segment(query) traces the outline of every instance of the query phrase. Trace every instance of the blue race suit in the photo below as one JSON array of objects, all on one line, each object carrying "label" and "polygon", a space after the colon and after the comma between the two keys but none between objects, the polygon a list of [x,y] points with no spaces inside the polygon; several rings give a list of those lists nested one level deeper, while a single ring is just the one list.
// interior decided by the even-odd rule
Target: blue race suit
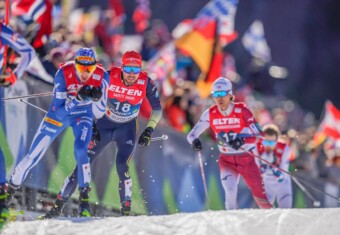
[{"label": "blue race suit", "polygon": [[[1,70],[3,69],[4,59],[4,54],[5,46],[9,46],[20,55],[20,61],[16,68],[13,72],[17,78],[21,77],[27,67],[35,55],[35,51],[27,41],[20,35],[4,24],[0,22],[0,66]],[[0,147],[0,186],[6,183],[6,174],[5,159],[2,151]],[[0,115],[2,115],[1,110],[2,112],[2,107],[0,107]],[[0,89],[0,96],[2,96],[2,93]],[[0,106],[2,106],[1,102]]]},{"label": "blue race suit", "polygon": [[[118,151],[116,158],[116,166],[119,178],[119,192],[121,202],[125,200],[131,200],[132,188],[132,182],[130,177],[128,164],[133,154],[136,145],[137,121],[137,117],[143,100],[146,96],[150,104],[153,112],[162,111],[157,89],[152,80],[148,77],[146,73],[141,72],[135,84],[130,86],[125,85],[121,78],[121,68],[112,68],[110,71],[110,84],[108,94],[109,98],[107,104],[105,116],[97,121],[97,127],[100,133],[101,138],[100,142],[93,147],[88,149],[89,156],[91,162],[96,159],[109,143],[115,140]],[[71,175],[66,179],[59,195],[66,201],[76,189],[77,171],[77,166]]]},{"label": "blue race suit", "polygon": [[[106,92],[109,80],[109,74],[98,65],[90,78],[85,83],[81,83],[75,72],[74,62],[70,62],[61,66],[55,76],[54,89],[54,96],[48,112],[42,121],[38,130],[34,138],[28,153],[16,167],[10,178],[10,183],[15,186],[21,185],[31,169],[35,166],[42,157],[51,143],[66,127],[72,127],[75,138],[74,147],[74,152],[77,164],[80,166],[77,171],[79,188],[88,187],[90,182],[91,177],[87,147],[91,139],[94,114],[97,118],[97,113],[100,109],[102,113],[98,113],[98,118],[104,114],[107,97]],[[101,87],[103,95],[99,101],[94,102],[89,98],[80,101],[76,99],[77,92],[83,85],[87,85],[95,87]]]}]

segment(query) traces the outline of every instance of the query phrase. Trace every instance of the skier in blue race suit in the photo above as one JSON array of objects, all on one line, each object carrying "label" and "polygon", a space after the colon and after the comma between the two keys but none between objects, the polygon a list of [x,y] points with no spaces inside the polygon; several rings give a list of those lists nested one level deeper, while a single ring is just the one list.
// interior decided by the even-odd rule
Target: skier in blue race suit
[{"label": "skier in blue race suit", "polygon": [[16,189],[23,183],[29,172],[38,162],[43,156],[49,146],[56,137],[67,127],[72,127],[75,138],[74,147],[74,155],[78,166],[77,174],[80,197],[79,216],[90,216],[90,210],[88,202],[89,194],[89,186],[91,178],[89,159],[87,152],[87,147],[91,140],[92,132],[92,126],[94,117],[99,118],[104,115],[107,98],[107,88],[109,80],[109,75],[102,67],[97,64],[94,52],[88,48],[80,48],[75,55],[75,60],[63,64],[55,75],[54,88],[54,96],[48,112],[42,121],[29,150],[27,155],[17,165],[9,179],[10,189]]},{"label": "skier in blue race suit", "polygon": [[[14,84],[18,78],[22,76],[25,70],[35,55],[35,51],[31,46],[22,36],[15,32],[9,27],[2,23],[0,23],[0,67],[2,71],[1,76],[0,81],[0,86],[4,87],[8,87]],[[2,151],[0,146],[0,221],[8,218],[9,214],[8,209],[6,203],[7,193],[6,176],[6,172],[5,159]],[[9,46],[16,52],[20,55],[20,62],[12,72],[10,68],[4,68],[4,56],[5,46]],[[0,97],[2,97],[2,90],[0,87]],[[1,106],[0,109],[0,115],[2,115],[1,112]]]},{"label": "skier in blue race suit", "polygon": [[[144,147],[149,145],[151,136],[162,115],[162,110],[156,86],[146,73],[141,71],[142,61],[140,54],[134,51],[127,51],[122,58],[122,67],[113,67],[110,71],[110,83],[108,93],[108,99],[105,116],[97,121],[92,137],[93,141],[90,145],[88,151],[91,161],[97,158],[107,145],[115,140],[118,150],[116,158],[116,163],[119,179],[119,190],[121,205],[121,215],[129,215],[131,210],[132,181],[130,177],[128,164],[133,154],[135,148],[137,128],[137,117],[144,98],[146,97],[150,104],[152,109],[152,113],[145,129],[140,136],[138,142],[139,147]],[[63,186],[53,207],[40,218],[50,218],[57,217],[61,214],[63,207],[68,199],[76,189],[77,171],[77,166],[71,175],[65,181]]]}]

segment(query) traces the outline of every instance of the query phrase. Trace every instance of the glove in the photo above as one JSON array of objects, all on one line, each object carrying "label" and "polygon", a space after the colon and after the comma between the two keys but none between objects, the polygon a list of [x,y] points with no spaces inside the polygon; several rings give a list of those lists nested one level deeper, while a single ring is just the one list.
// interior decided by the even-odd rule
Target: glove
[{"label": "glove", "polygon": [[153,128],[149,127],[147,127],[143,132],[139,138],[138,143],[140,148],[148,146],[150,144],[151,136],[152,131],[153,133]]},{"label": "glove", "polygon": [[284,176],[280,170],[274,170],[273,168],[273,174],[277,177],[277,181],[280,183],[284,181]]},{"label": "glove", "polygon": [[233,140],[228,143],[233,149],[238,150],[245,142],[243,138],[237,138]]},{"label": "glove", "polygon": [[14,74],[16,73],[10,73],[10,74],[3,76],[5,77],[0,78],[0,86],[7,87],[8,87],[12,85],[16,82],[17,78],[18,77]]},{"label": "glove", "polygon": [[101,87],[92,87],[91,92],[91,97],[93,101],[97,101],[101,98],[102,94],[102,92]]},{"label": "glove", "polygon": [[101,140],[101,138],[99,130],[98,130],[95,122],[93,122],[92,133],[91,139],[89,147],[91,149],[96,146],[97,142],[100,142]]},{"label": "glove", "polygon": [[92,91],[90,86],[86,85],[82,87],[78,92],[76,98],[79,101],[81,101],[91,97],[91,91]]},{"label": "glove", "polygon": [[195,139],[192,144],[192,147],[194,151],[201,151],[202,149],[202,145],[199,139]]},{"label": "glove", "polygon": [[262,174],[266,172],[267,166],[266,164],[261,164],[260,167],[260,173]]}]

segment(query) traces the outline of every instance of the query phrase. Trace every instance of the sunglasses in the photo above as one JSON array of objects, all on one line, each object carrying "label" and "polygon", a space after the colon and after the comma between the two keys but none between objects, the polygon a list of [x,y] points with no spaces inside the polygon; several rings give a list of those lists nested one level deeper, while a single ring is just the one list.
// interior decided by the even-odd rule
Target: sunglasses
[{"label": "sunglasses", "polygon": [[228,95],[229,91],[216,91],[211,93],[213,98],[224,97]]},{"label": "sunglasses", "polygon": [[141,68],[139,67],[127,66],[123,66],[123,70],[125,73],[129,73],[134,72],[132,73],[137,74],[141,72]]},{"label": "sunglasses", "polygon": [[262,145],[263,143],[263,147],[264,146],[274,147],[275,146],[277,141],[273,140],[268,141],[270,140],[263,140]]},{"label": "sunglasses", "polygon": [[76,62],[75,65],[76,70],[81,73],[84,72],[93,73],[96,68],[96,64],[90,65],[84,65]]}]

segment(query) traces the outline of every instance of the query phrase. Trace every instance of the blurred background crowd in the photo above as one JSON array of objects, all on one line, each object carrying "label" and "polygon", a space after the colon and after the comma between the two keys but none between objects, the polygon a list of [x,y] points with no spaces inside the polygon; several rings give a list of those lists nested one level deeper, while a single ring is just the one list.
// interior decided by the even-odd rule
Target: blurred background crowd
[{"label": "blurred background crowd", "polygon": [[[261,125],[273,123],[279,126],[283,138],[292,145],[291,168],[293,172],[306,179],[312,180],[324,190],[337,197],[340,195],[340,111],[336,107],[340,102],[337,89],[339,69],[338,63],[340,56],[339,28],[340,18],[338,13],[340,7],[336,0],[318,1],[307,0],[291,1],[247,0],[183,0],[179,1],[163,0],[79,0],[15,0],[11,2],[10,17],[10,26],[25,37],[38,52],[38,59],[33,61],[28,71],[28,75],[45,82],[53,87],[53,77],[61,63],[71,59],[75,51],[80,47],[90,47],[95,49],[99,63],[108,69],[112,65],[120,65],[121,54],[128,50],[136,50],[141,53],[144,61],[143,68],[158,85],[165,116],[159,125],[170,126],[174,130],[185,135],[198,120],[202,112],[213,103],[209,95],[212,81],[221,75],[228,78],[234,83],[236,102],[245,102]],[[335,199],[325,197],[324,207],[339,206]],[[222,11],[217,13],[214,9],[216,2],[222,2]],[[0,15],[5,16],[5,1],[1,1]],[[16,56],[10,53],[9,63],[15,66]],[[206,138],[215,138],[212,134],[207,133]],[[145,104],[145,111],[149,107]]]}]

